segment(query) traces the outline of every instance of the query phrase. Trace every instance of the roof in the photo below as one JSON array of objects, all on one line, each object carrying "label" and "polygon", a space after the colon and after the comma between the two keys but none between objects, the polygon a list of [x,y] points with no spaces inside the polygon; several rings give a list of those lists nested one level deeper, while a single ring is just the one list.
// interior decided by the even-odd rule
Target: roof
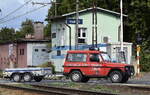
[{"label": "roof", "polygon": [[102,51],[92,50],[71,50],[66,53],[100,53]]},{"label": "roof", "polygon": [[[99,11],[100,11],[108,13],[113,15],[120,16],[120,13],[106,9],[98,7],[95,8]],[[50,20],[57,19],[61,19],[66,17],[71,16],[76,14],[75,10],[74,12],[66,13],[68,14],[63,14],[63,15],[51,18],[50,19]],[[93,8],[89,8],[85,9],[81,10],[80,9],[79,14],[82,13],[90,11],[92,11]],[[127,15],[123,14],[123,16],[127,17]]]},{"label": "roof", "polygon": [[51,41],[49,40],[44,40],[30,39],[18,39],[20,40],[13,41],[9,41],[1,43],[0,44],[1,45],[11,44],[16,43],[49,43]]},{"label": "roof", "polygon": [[51,42],[48,40],[43,40],[31,39],[21,39],[16,41],[18,42],[16,43],[40,43]]}]

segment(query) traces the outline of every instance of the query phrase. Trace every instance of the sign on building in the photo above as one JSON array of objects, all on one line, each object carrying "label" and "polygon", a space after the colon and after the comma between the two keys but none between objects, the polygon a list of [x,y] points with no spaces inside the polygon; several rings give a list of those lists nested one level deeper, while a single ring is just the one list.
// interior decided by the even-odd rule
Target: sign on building
[{"label": "sign on building", "polygon": [[[67,24],[76,24],[76,19],[68,19],[66,20]],[[83,24],[83,19],[78,19],[78,24]]]}]

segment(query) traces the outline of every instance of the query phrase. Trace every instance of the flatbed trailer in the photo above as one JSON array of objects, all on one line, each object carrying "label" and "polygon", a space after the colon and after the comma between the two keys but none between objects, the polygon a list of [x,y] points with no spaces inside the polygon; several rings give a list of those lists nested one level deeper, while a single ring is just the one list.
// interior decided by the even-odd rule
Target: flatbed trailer
[{"label": "flatbed trailer", "polygon": [[24,81],[25,82],[29,82],[33,80],[37,81],[35,82],[39,82],[47,75],[51,75],[52,73],[52,69],[50,68],[45,68],[38,67],[34,68],[13,68],[9,69],[11,68],[3,70],[3,78],[6,78],[12,80],[16,82]]}]

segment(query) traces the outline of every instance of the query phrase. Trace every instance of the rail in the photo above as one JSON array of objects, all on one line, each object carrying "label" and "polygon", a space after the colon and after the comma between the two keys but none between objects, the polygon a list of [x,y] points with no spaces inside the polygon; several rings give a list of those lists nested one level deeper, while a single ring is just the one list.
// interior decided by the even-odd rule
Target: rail
[{"label": "rail", "polygon": [[39,85],[27,84],[29,85],[33,88],[21,87],[12,85],[4,84],[0,84],[0,87],[11,89],[24,90],[29,92],[42,93],[44,95],[118,95],[116,94],[109,93],[99,92],[89,91],[74,89],[65,88],[55,87],[47,86]]}]

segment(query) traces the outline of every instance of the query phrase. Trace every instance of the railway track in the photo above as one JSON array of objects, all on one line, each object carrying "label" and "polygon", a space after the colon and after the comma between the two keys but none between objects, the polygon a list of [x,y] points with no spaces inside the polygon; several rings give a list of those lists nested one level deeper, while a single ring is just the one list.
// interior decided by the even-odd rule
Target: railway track
[{"label": "railway track", "polygon": [[108,93],[96,92],[81,90],[73,89],[65,88],[53,87],[49,86],[35,85],[31,84],[29,85],[33,88],[21,87],[12,85],[4,84],[0,84],[0,87],[11,89],[23,90],[26,91],[30,92],[34,93],[32,92],[39,93],[40,93],[44,95],[118,95],[116,94]]}]

